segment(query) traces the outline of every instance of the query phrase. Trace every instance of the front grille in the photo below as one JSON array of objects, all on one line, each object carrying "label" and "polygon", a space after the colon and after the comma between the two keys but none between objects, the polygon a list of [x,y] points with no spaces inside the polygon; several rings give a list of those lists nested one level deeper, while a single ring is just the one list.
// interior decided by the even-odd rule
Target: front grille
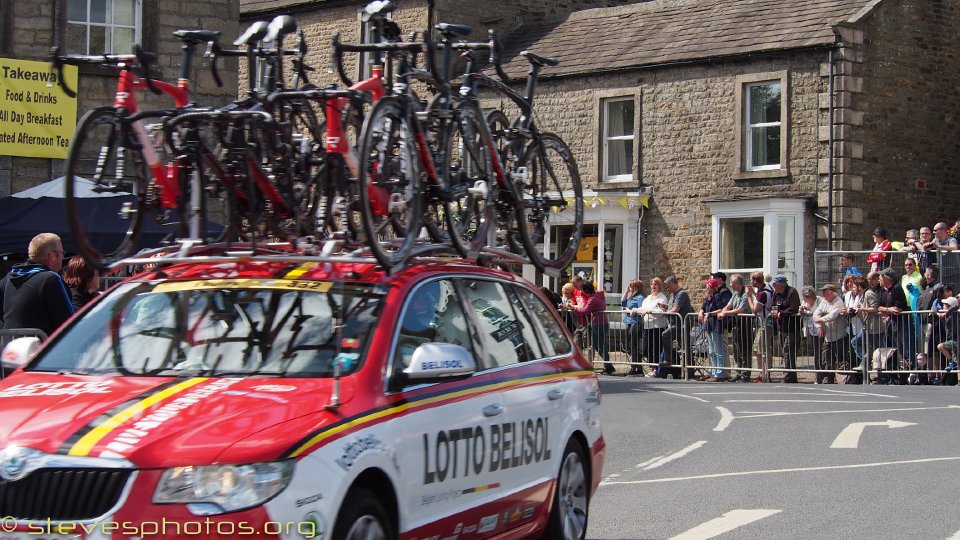
[{"label": "front grille", "polygon": [[10,482],[0,481],[0,516],[10,516],[20,520],[43,520],[47,519],[67,521],[91,519],[104,515],[117,503],[132,472],[126,469],[61,468],[51,469],[38,469],[22,479]]}]

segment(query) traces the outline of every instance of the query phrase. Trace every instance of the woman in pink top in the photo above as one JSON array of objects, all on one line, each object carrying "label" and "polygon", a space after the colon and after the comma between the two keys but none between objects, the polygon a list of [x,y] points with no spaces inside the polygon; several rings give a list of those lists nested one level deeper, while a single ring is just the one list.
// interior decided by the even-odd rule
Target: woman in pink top
[{"label": "woman in pink top", "polygon": [[590,346],[597,351],[604,361],[604,374],[614,374],[614,366],[609,362],[609,348],[608,344],[609,322],[605,312],[606,308],[605,295],[597,292],[592,282],[585,281],[583,285],[582,290],[587,299],[584,305],[573,305],[569,309],[588,321],[590,329]]}]

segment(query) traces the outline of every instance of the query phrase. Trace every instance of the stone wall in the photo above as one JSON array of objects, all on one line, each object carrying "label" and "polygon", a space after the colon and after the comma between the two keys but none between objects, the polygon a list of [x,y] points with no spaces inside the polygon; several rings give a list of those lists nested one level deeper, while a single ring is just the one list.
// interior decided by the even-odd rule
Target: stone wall
[{"label": "stone wall", "polygon": [[[179,75],[180,57],[180,41],[171,34],[174,30],[182,28],[206,28],[220,31],[228,43],[238,34],[239,0],[143,0],[143,45],[145,50],[158,53],[158,76],[174,82]],[[58,32],[65,24],[65,0],[16,1],[4,0],[0,4],[0,19],[13,31],[0,36],[0,52],[4,57],[41,61],[45,60]],[[23,190],[63,174],[63,160],[0,156],[0,196]],[[200,49],[194,65],[194,99],[201,104],[226,104],[237,96],[237,64],[235,60],[222,61],[218,67],[225,86],[217,88],[201,55]],[[78,123],[84,112],[98,106],[111,104],[115,93],[116,78],[115,74],[83,70],[78,83]],[[148,91],[139,95],[141,110],[171,106],[170,98],[154,96]]]},{"label": "stone wall", "polygon": [[[675,274],[694,286],[711,269],[711,222],[708,202],[747,197],[780,197],[818,199],[818,162],[826,150],[816,139],[821,118],[817,95],[827,87],[818,70],[823,53],[773,55],[749,60],[644,70],[599,76],[542,80],[537,97],[536,108],[540,129],[558,133],[574,151],[586,189],[604,190],[605,186],[598,182],[601,143],[598,134],[601,97],[637,96],[640,110],[635,135],[639,139],[638,182],[654,189],[650,209],[645,212],[641,242],[640,278]],[[784,71],[789,72],[789,174],[785,177],[738,180],[736,93],[738,75]],[[808,214],[806,238],[814,238],[814,218]],[[811,254],[814,244],[810,239],[804,251]],[[812,283],[812,264],[804,281]]]},{"label": "stone wall", "polygon": [[[862,126],[853,133],[862,145],[863,160],[853,160],[854,173],[862,178],[862,191],[854,191],[852,204],[863,209],[862,226],[849,231],[869,249],[873,245],[869,234],[875,226],[886,226],[894,240],[902,240],[905,230],[944,221],[950,224],[960,216],[960,119],[956,113],[960,108],[960,41],[960,3],[956,0],[901,0],[897,2],[882,2],[855,27],[862,32],[861,54],[853,59],[854,82],[862,85],[862,91],[852,94],[852,109],[862,115]],[[861,36],[851,32],[852,40]]]}]

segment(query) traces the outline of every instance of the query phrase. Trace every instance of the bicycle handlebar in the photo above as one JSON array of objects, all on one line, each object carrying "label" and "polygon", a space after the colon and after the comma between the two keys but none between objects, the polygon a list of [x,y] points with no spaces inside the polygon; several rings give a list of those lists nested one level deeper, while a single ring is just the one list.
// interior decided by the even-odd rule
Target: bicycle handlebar
[{"label": "bicycle handlebar", "polygon": [[279,100],[296,99],[333,99],[341,97],[354,98],[362,93],[353,90],[345,89],[328,89],[298,90],[300,91],[281,91],[275,92],[266,97],[266,102],[270,105]]},{"label": "bicycle handlebar", "polygon": [[58,84],[70,98],[75,98],[78,94],[68,86],[63,75],[63,65],[106,65],[118,67],[122,64],[129,65],[131,69],[138,71],[141,77],[145,80],[148,87],[152,92],[158,95],[162,93],[153,83],[150,73],[150,65],[157,60],[157,54],[145,52],[139,44],[135,44],[132,54],[80,55],[61,55],[59,46],[52,47],[48,58],[57,71]]},{"label": "bicycle handlebar", "polygon": [[412,52],[423,52],[424,48],[424,43],[418,42],[393,42],[362,44],[344,44],[339,41],[340,33],[335,33],[332,44],[333,53],[333,62],[343,83],[347,86],[353,86],[353,82],[346,74],[342,59],[342,53],[347,52],[397,52],[401,51]]}]

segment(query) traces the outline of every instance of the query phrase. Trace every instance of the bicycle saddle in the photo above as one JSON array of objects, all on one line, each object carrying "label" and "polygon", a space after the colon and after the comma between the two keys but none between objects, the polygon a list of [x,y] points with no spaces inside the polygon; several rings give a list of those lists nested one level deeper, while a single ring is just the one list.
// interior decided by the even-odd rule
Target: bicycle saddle
[{"label": "bicycle saddle", "polygon": [[433,27],[442,34],[444,37],[449,39],[460,36],[466,36],[473,32],[470,26],[462,24],[440,23]]},{"label": "bicycle saddle", "polygon": [[284,36],[295,32],[298,28],[296,20],[292,17],[288,15],[281,15],[274,18],[268,25],[268,32],[264,39],[264,41],[270,42],[277,41]]},{"label": "bicycle saddle", "polygon": [[368,22],[373,16],[383,16],[396,10],[397,6],[395,3],[389,0],[376,0],[366,5],[361,18],[363,22]]},{"label": "bicycle saddle", "polygon": [[247,45],[253,45],[262,40],[268,31],[268,23],[264,21],[257,21],[250,25],[250,27],[239,37],[233,42],[233,45],[238,46],[246,44]]},{"label": "bicycle saddle", "polygon": [[172,33],[186,43],[206,43],[217,40],[220,35],[220,31],[202,30],[184,30],[180,29]]},{"label": "bicycle saddle", "polygon": [[526,57],[530,63],[535,64],[539,66],[555,66],[559,64],[559,60],[551,57],[547,57],[539,55],[531,51],[525,50],[520,53],[520,55]]}]

